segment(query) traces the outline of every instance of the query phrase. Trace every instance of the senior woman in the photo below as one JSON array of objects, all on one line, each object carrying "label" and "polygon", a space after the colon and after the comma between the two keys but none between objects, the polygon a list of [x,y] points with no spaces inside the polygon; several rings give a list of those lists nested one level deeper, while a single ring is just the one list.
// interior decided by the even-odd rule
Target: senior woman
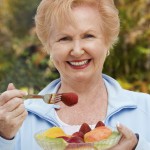
[{"label": "senior woman", "polygon": [[[150,149],[150,95],[142,93],[138,93],[125,90],[121,88],[117,81],[106,75],[102,74],[103,66],[110,49],[116,41],[118,36],[120,26],[118,12],[114,4],[113,0],[42,0],[38,8],[35,20],[37,34],[43,45],[46,51],[50,55],[55,66],[60,74],[60,78],[52,82],[40,92],[40,94],[53,93],[73,92],[77,94],[79,98],[77,104],[72,107],[67,106],[61,102],[56,105],[47,104],[40,100],[38,101],[30,100],[23,102],[22,97],[26,94],[15,88],[12,83],[8,85],[8,89],[0,95],[0,149],[5,150],[40,150],[34,139],[34,134],[39,131],[45,129],[55,126],[67,126],[68,129],[76,130],[82,123],[87,122],[92,128],[100,119],[108,126],[116,127],[116,124],[119,120],[120,124],[117,127],[122,136],[122,137],[118,144],[110,150],[146,150]],[[136,132],[139,136],[139,141],[135,134]]]}]

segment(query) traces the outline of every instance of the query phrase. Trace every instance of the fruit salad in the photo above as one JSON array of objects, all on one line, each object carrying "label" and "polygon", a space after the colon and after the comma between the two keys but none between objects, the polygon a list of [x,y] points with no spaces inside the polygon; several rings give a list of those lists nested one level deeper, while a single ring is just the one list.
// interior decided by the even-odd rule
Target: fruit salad
[{"label": "fruit salad", "polygon": [[89,128],[91,127],[86,123],[83,123],[80,128],[79,131],[76,132],[71,135],[66,134],[60,127],[53,127],[47,130],[40,133],[35,134],[35,138],[38,144],[45,150],[104,150],[109,148],[117,144],[121,137],[120,133],[117,131],[113,131],[102,122],[100,120],[96,125],[94,129]]}]

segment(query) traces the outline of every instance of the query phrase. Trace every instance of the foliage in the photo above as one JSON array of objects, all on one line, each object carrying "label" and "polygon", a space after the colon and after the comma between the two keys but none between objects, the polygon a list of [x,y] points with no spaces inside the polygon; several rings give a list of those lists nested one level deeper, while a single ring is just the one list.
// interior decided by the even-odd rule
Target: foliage
[{"label": "foliage", "polygon": [[[146,91],[150,93],[150,89],[148,88],[150,85],[150,42],[149,44],[150,38],[150,1],[142,0],[131,1],[125,0],[117,0],[119,1],[115,1],[118,8],[119,8],[121,23],[121,29],[119,37],[119,41],[118,43],[111,52],[111,54],[106,62],[104,69],[104,72],[106,72],[116,78],[122,78],[126,79],[126,82],[131,83],[133,88],[134,87],[134,83],[139,82],[141,86],[145,83],[147,87],[147,90],[142,90],[139,85],[138,91],[139,90],[144,92]],[[131,89],[133,90],[137,90],[136,87],[135,89]]]},{"label": "foliage", "polygon": [[[19,0],[1,0],[0,7],[0,73],[0,93],[6,89],[9,82],[12,82],[19,88],[35,89],[34,93],[39,91],[51,81],[59,76],[57,71],[49,61],[49,56],[48,56],[42,52],[42,47],[35,34],[34,23],[34,17],[35,11],[40,0],[27,0],[23,1]],[[150,1],[146,0],[138,0],[134,1],[128,0],[115,0],[116,5],[119,9],[121,22],[121,29],[119,37],[119,42],[115,45],[106,61],[103,72],[115,78],[120,82],[122,86],[128,89],[138,91],[142,91],[150,94],[150,26]]]},{"label": "foliage", "polygon": [[4,91],[7,87],[8,83],[13,82],[18,88],[27,87],[29,90],[33,88],[38,92],[40,90],[49,82],[55,78],[59,76],[57,73],[53,74],[52,72],[53,68],[49,69],[48,59],[44,53],[42,53],[40,44],[35,34],[34,27],[34,20],[33,20],[35,13],[36,8],[40,0],[34,0],[32,1],[28,0],[24,1],[14,0],[6,0],[2,1],[2,5],[0,5],[1,9],[0,10],[0,20],[1,18],[0,27],[0,41],[1,45],[0,50],[0,81],[1,87],[0,92]]},{"label": "foliage", "polygon": [[5,18],[5,24],[10,32],[11,32],[14,37],[17,37],[22,38],[29,33],[30,30],[34,24],[34,17],[35,11],[40,0],[24,0],[26,1],[18,0],[5,0],[4,4],[5,8],[5,14],[8,14],[7,18]]}]

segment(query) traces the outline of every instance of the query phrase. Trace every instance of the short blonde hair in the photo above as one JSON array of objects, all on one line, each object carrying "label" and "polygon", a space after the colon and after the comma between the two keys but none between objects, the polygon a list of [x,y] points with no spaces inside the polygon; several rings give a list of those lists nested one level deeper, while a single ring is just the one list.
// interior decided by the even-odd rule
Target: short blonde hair
[{"label": "short blonde hair", "polygon": [[36,32],[38,37],[42,43],[48,53],[49,38],[53,27],[57,25],[59,28],[59,26],[63,26],[67,21],[71,22],[73,21],[71,11],[72,13],[72,8],[82,5],[87,5],[96,7],[98,10],[102,19],[102,26],[101,24],[102,31],[104,35],[105,40],[109,47],[112,47],[113,45],[117,40],[120,28],[120,21],[119,17],[118,12],[114,4],[114,0],[42,0],[39,6],[38,7],[37,12],[35,18]]}]

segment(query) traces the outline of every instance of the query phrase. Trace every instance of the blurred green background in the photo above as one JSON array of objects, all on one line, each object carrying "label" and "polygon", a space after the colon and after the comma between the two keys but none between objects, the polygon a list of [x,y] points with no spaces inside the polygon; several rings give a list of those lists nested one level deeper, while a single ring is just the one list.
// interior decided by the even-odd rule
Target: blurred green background
[{"label": "blurred green background", "polygon": [[[59,76],[58,72],[53,66],[49,60],[49,56],[42,52],[42,48],[41,44],[37,38],[35,33],[34,22],[34,16],[38,5],[41,0],[0,0],[0,92],[4,91],[7,87],[8,83],[13,82],[17,88],[21,89],[26,90],[31,93],[37,93],[51,81]],[[139,91],[147,93],[150,93],[150,0],[115,0],[116,5],[120,12],[121,26],[121,31],[119,37],[119,41],[111,51],[110,55],[107,59],[104,68],[103,72],[113,77],[119,81],[123,87],[130,90]]]}]

